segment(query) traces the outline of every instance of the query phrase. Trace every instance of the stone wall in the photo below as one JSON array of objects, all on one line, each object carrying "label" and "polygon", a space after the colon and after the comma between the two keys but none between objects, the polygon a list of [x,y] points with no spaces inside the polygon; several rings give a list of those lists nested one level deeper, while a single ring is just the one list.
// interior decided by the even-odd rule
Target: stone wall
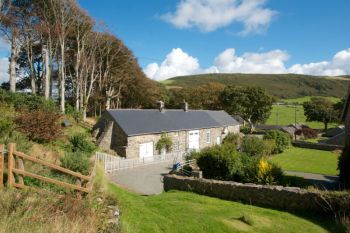
[{"label": "stone wall", "polygon": [[292,187],[288,187],[267,185],[245,184],[234,182],[192,178],[173,175],[166,175],[164,178],[164,190],[167,191],[172,190],[191,191],[200,194],[227,200],[238,201],[245,203],[259,206],[268,207],[290,211],[303,211],[324,212],[326,204],[317,191],[310,191],[303,189]]},{"label": "stone wall", "polygon": [[295,141],[291,144],[296,147],[312,149],[323,150],[328,151],[341,150],[345,147],[338,145],[334,145],[322,143],[316,143],[301,141]]}]

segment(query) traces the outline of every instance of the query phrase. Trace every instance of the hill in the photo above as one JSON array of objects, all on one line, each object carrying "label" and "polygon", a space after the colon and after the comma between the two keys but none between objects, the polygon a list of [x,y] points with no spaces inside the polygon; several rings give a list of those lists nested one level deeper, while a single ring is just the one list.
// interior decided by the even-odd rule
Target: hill
[{"label": "hill", "polygon": [[295,98],[307,96],[332,96],[340,98],[344,98],[345,95],[350,84],[350,76],[336,77],[314,76],[291,74],[203,74],[197,75],[175,77],[161,82],[169,89],[174,88],[192,87],[212,82],[221,83],[225,85],[259,86],[265,88],[270,93],[280,98]]}]

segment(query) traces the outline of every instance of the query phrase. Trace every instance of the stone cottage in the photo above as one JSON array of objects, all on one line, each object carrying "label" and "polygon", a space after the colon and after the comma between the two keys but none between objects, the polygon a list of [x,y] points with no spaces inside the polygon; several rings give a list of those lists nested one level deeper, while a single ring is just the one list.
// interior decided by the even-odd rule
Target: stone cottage
[{"label": "stone cottage", "polygon": [[163,103],[161,103],[159,109],[124,109],[106,110],[93,129],[98,145],[102,148],[115,150],[119,156],[130,158],[145,158],[152,157],[160,154],[156,149],[156,145],[160,138],[164,134],[172,140],[172,149],[171,153],[182,154],[192,150],[199,150],[206,147],[221,143],[228,133],[239,133],[240,129],[239,123],[224,111],[194,110],[189,110],[187,103],[184,103],[182,109],[171,110],[165,109]]}]

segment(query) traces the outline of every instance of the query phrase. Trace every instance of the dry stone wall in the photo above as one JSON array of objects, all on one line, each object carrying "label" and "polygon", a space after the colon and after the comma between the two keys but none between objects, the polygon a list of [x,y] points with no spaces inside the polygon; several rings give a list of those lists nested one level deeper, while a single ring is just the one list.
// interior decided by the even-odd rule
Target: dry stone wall
[{"label": "dry stone wall", "polygon": [[173,175],[166,175],[164,178],[164,190],[167,191],[172,190],[191,191],[200,194],[227,200],[238,201],[245,203],[259,206],[268,207],[290,211],[304,211],[304,210],[316,212],[324,212],[325,210],[326,203],[318,192],[302,189],[295,187],[288,187],[268,185],[246,184],[228,181],[222,181],[179,176]]}]

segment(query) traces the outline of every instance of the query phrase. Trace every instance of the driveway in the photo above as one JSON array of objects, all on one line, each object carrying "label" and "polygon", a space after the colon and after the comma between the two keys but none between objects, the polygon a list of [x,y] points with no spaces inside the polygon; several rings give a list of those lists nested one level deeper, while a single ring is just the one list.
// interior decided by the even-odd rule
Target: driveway
[{"label": "driveway", "polygon": [[109,175],[110,180],[115,183],[125,188],[130,190],[141,194],[146,195],[160,194],[163,190],[163,175],[168,174],[171,169],[172,165],[172,161],[165,162],[156,164],[142,166],[130,169],[123,170],[117,171]]},{"label": "driveway", "polygon": [[327,189],[339,189],[339,185],[338,176],[327,175],[311,173],[300,172],[290,171],[283,171],[288,175],[302,177],[306,180],[310,182],[318,187],[322,189],[326,188]]}]

